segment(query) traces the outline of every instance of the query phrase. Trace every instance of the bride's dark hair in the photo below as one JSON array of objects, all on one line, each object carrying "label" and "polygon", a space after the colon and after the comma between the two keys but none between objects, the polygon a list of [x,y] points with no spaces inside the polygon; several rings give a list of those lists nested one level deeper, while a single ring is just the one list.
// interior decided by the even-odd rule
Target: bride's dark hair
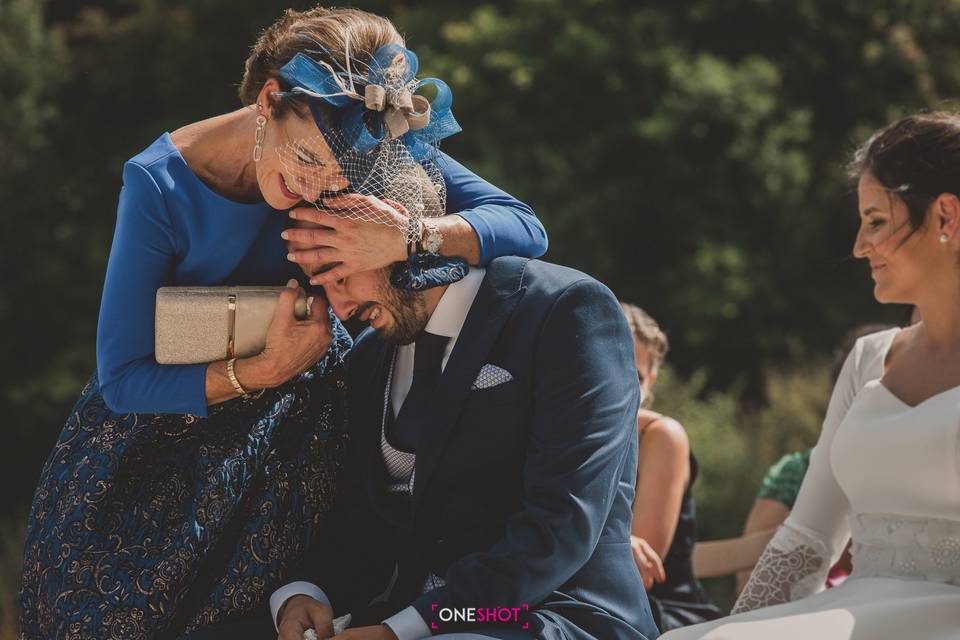
[{"label": "bride's dark hair", "polygon": [[934,111],[911,115],[895,122],[874,133],[856,152],[848,168],[849,176],[856,181],[867,172],[892,194],[901,199],[908,208],[910,226],[914,232],[923,227],[930,205],[943,193],[960,194],[960,115],[941,111]]}]

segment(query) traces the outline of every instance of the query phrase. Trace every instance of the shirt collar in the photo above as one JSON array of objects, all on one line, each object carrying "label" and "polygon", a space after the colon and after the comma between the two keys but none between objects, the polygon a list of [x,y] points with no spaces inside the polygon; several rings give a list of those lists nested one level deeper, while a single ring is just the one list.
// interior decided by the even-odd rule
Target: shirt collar
[{"label": "shirt collar", "polygon": [[451,338],[458,337],[476,295],[483,281],[485,273],[483,268],[472,267],[467,275],[461,280],[449,285],[441,297],[424,330],[430,333]]}]

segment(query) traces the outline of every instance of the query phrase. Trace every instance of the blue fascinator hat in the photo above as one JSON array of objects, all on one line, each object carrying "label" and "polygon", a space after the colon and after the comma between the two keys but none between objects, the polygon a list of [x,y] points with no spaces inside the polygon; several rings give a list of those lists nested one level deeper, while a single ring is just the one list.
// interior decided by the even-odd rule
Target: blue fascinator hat
[{"label": "blue fascinator hat", "polygon": [[[383,45],[374,52],[368,64],[363,65],[352,59],[348,38],[344,64],[340,64],[321,44],[314,42],[336,66],[303,53],[298,53],[280,69],[280,77],[291,87],[278,95],[306,98],[318,128],[328,138],[337,136],[347,150],[357,153],[369,153],[385,141],[400,140],[415,160],[422,161],[435,149],[439,141],[462,130],[451,112],[452,92],[442,80],[435,78],[416,79],[419,63],[415,53],[397,44]],[[432,86],[436,95],[431,99],[417,93],[421,88]]]},{"label": "blue fascinator hat", "polygon": [[[307,102],[320,133],[339,163],[339,175],[346,179],[351,193],[379,198],[402,210],[406,217],[385,215],[374,208],[357,206],[350,210],[338,209],[336,214],[354,219],[401,227],[406,235],[409,255],[406,262],[395,264],[389,280],[395,287],[420,290],[461,280],[470,269],[465,260],[414,251],[414,243],[422,237],[421,218],[444,214],[446,190],[444,178],[436,162],[438,142],[462,130],[451,112],[452,92],[444,82],[435,78],[417,79],[419,60],[413,52],[397,44],[380,46],[365,64],[350,54],[350,37],[347,33],[343,64],[321,44],[311,39],[317,49],[299,53],[279,70],[286,87],[278,96],[302,98]],[[323,193],[326,188],[315,169],[302,166],[296,150],[302,141],[293,142],[294,153],[281,153],[281,163],[290,168],[290,173],[317,187],[309,191]],[[416,92],[432,86],[432,100]]]}]

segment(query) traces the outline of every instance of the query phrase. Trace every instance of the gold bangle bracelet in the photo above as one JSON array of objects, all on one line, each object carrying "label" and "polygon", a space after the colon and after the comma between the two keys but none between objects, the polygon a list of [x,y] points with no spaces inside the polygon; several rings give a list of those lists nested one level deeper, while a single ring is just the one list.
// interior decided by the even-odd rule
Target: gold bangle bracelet
[{"label": "gold bangle bracelet", "polygon": [[235,364],[238,358],[234,357],[227,361],[227,365],[226,368],[228,377],[235,391],[242,397],[248,397],[249,393],[240,383],[235,372]]}]

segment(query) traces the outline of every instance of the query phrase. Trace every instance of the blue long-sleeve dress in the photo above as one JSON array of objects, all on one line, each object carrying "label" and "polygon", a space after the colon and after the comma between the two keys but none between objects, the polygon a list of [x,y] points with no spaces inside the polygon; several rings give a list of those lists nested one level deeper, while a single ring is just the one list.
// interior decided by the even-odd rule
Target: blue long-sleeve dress
[{"label": "blue long-sleeve dress", "polygon": [[[286,259],[287,249],[280,235],[290,218],[262,203],[240,204],[215,193],[193,173],[167,133],[125,164],[116,228],[107,269],[97,335],[97,373],[85,388],[42,472],[29,517],[21,589],[21,627],[24,637],[165,638],[250,611],[284,579],[287,568],[323,524],[345,444],[346,411],[339,365],[350,348],[350,339],[334,318],[334,341],[323,360],[295,379],[261,394],[208,407],[205,395],[206,365],[158,365],[153,356],[155,297],[159,286],[284,284],[291,277],[305,281],[297,266]],[[447,211],[464,217],[478,233],[482,265],[501,255],[540,256],[546,249],[546,234],[531,208],[480,178],[442,153],[436,160],[447,186]]]}]

